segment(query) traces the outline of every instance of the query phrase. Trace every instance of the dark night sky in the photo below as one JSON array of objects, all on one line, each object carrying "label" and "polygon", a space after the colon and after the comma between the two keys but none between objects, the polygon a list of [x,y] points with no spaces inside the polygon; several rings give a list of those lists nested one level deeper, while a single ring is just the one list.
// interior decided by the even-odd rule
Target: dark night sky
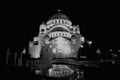
[{"label": "dark night sky", "polygon": [[66,14],[73,22],[73,24],[77,24],[80,25],[81,33],[84,36],[89,40],[90,40],[94,41],[97,45],[104,48],[108,47],[109,48],[118,48],[119,40],[119,34],[118,23],[117,19],[118,11],[116,8],[116,7],[111,6],[99,5],[92,5],[85,6],[87,5],[70,7],[69,6],[63,7],[44,7],[37,5],[38,6],[34,6],[28,5],[30,6],[22,5],[17,5],[17,4],[16,5],[5,7],[7,8],[4,8],[2,13],[4,14],[2,16],[3,18],[2,22],[3,20],[4,27],[3,25],[4,30],[3,34],[5,38],[4,37],[4,41],[7,41],[8,45],[15,44],[20,44],[20,45],[24,44],[35,36],[36,36],[39,30],[39,26],[42,22],[47,20],[52,15],[57,13],[57,9],[61,9],[62,10],[61,13]]}]

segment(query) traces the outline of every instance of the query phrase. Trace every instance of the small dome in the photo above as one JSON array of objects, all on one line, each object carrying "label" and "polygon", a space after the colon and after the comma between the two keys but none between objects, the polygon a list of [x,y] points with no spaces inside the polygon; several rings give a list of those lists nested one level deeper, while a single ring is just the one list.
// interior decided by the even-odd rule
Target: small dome
[{"label": "small dome", "polygon": [[69,19],[66,15],[59,13],[54,15],[50,18],[49,19],[49,20],[56,19],[65,19],[69,20]]}]

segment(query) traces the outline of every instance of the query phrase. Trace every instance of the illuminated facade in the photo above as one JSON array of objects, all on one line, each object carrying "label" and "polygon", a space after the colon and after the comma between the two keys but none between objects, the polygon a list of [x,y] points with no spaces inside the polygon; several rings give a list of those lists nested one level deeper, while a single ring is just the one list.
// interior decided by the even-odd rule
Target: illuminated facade
[{"label": "illuminated facade", "polygon": [[46,22],[46,24],[44,24],[44,23],[40,25],[39,34],[37,37],[34,37],[34,41],[30,42],[29,47],[29,53],[31,54],[31,58],[39,58],[41,54],[41,49],[44,45],[44,47],[48,47],[49,49],[49,53],[53,54],[55,58],[56,57],[61,58],[68,57],[72,57],[76,58],[78,49],[79,49],[84,42],[84,37],[82,37],[80,33],[80,29],[78,25],[76,26],[71,24],[73,23],[63,14],[57,14],[55,15]]},{"label": "illuminated facade", "polygon": [[[70,77],[72,74],[74,78],[75,77],[75,73],[79,75],[81,73],[82,75],[83,71],[79,72],[79,70],[77,70],[77,72],[73,66],[74,65],[70,65],[72,62],[73,64],[78,57],[78,51],[82,46],[84,42],[84,38],[80,33],[80,29],[78,25],[72,25],[72,23],[66,15],[58,13],[59,14],[54,15],[45,23],[40,24],[39,33],[37,37],[34,37],[34,41],[30,41],[29,46],[29,50],[30,58],[36,59],[38,63],[37,62],[37,66],[34,60],[31,69],[37,73],[35,74],[40,74],[51,77],[66,77],[70,78]],[[69,62],[70,64],[64,64],[65,62],[67,63]]]},{"label": "illuminated facade", "polygon": [[[42,23],[39,28],[39,33],[37,37],[34,37],[34,41],[30,41],[29,46],[29,50],[30,58],[33,58],[38,60],[39,61],[40,61],[36,68],[33,64],[34,69],[32,69],[36,71],[36,74],[40,74],[42,71],[40,70],[44,70],[43,67],[46,69],[48,69],[48,72],[43,74],[52,77],[60,77],[67,76],[75,72],[74,68],[70,68],[73,66],[63,65],[63,64],[65,61],[71,63],[75,61],[78,57],[78,51],[82,46],[84,42],[84,38],[80,33],[80,29],[78,25],[72,25],[72,23],[66,15],[58,13],[58,14],[52,16],[46,23]],[[49,68],[44,65],[50,64],[50,66]]]}]

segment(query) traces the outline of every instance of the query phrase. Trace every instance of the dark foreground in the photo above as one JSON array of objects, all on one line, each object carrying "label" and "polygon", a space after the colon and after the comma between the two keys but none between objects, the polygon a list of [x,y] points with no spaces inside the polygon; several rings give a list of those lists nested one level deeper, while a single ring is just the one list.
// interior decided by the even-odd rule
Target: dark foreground
[{"label": "dark foreground", "polygon": [[[84,72],[85,80],[120,80],[120,72],[119,67],[120,67],[119,65],[118,67],[119,63],[117,63],[113,65],[109,64],[103,66],[98,68],[84,67],[84,71],[86,72]],[[22,79],[27,80],[41,80],[40,76],[37,76],[30,72],[29,69],[25,68],[17,67],[12,67],[2,66],[1,65],[0,70],[1,75],[0,80],[24,80]]]}]

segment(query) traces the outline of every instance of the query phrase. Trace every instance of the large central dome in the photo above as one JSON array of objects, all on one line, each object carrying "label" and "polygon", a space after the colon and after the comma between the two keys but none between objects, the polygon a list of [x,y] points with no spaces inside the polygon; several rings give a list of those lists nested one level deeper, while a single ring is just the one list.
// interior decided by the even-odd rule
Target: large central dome
[{"label": "large central dome", "polygon": [[55,14],[51,17],[49,19],[46,23],[48,25],[52,25],[50,24],[55,25],[61,24],[68,25],[72,25],[72,22],[70,20],[65,14],[58,13],[56,14]]},{"label": "large central dome", "polygon": [[65,19],[69,20],[69,19],[65,14],[57,13],[59,14],[54,14],[53,16],[49,18],[49,20],[56,19]]}]

